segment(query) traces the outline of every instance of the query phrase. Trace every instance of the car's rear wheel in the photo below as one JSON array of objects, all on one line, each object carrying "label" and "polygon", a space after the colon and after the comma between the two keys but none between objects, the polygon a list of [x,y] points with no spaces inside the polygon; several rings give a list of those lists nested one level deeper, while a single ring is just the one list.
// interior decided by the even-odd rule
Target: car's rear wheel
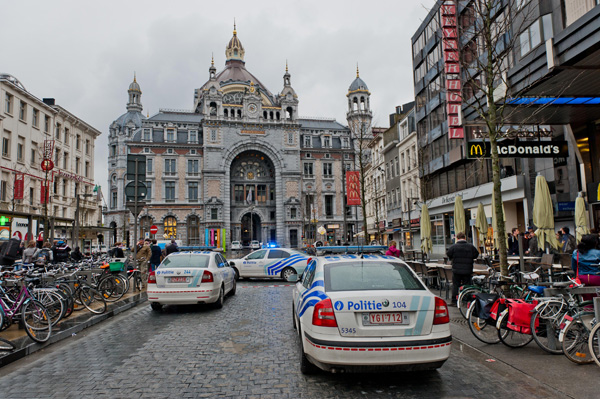
[{"label": "car's rear wheel", "polygon": [[236,285],[236,281],[234,278],[233,283],[233,284],[232,288],[229,293],[230,296],[234,296],[236,294],[237,284]]},{"label": "car's rear wheel", "polygon": [[297,274],[295,270],[293,268],[289,267],[286,267],[281,273],[281,277],[284,281],[288,281],[288,278],[292,276]]},{"label": "car's rear wheel", "polygon": [[214,305],[214,306],[216,309],[220,309],[223,307],[224,301],[224,288],[225,287],[221,286],[219,296],[217,300]]},{"label": "car's rear wheel", "polygon": [[163,305],[159,303],[155,302],[151,302],[151,307],[153,311],[157,311],[157,312],[162,310]]},{"label": "car's rear wheel", "polygon": [[301,373],[306,375],[315,374],[318,370],[317,366],[311,363],[307,357],[304,351],[303,344],[303,338],[302,333],[299,326],[298,329],[299,329],[300,349],[300,354],[301,358],[300,363],[300,369]]}]

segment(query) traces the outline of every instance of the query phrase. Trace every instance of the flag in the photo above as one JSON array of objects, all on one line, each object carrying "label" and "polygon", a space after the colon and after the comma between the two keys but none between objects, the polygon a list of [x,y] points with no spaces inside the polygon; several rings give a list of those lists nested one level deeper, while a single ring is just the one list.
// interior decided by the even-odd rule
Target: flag
[{"label": "flag", "polygon": [[252,188],[250,188],[250,191],[249,189],[248,194],[246,200],[246,201],[249,206],[252,202]]}]

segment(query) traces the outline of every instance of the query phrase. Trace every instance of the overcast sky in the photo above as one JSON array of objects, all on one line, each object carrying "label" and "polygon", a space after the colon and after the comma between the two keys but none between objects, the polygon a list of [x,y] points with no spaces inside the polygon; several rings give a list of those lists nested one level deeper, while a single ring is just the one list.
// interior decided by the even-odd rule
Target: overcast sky
[{"label": "overcast sky", "polygon": [[194,89],[202,86],[208,79],[208,70],[213,52],[217,71],[223,70],[225,61],[225,48],[232,36],[234,17],[237,24],[238,37],[245,49],[246,68],[274,93],[282,91],[286,59],[289,64],[292,85],[299,97],[299,115],[304,116],[333,117],[345,125],[346,93],[355,76],[358,62],[361,77],[369,87],[375,125],[388,127],[388,116],[396,106],[413,100],[410,39],[426,15],[434,0],[356,1],[352,0],[256,1],[139,1],[30,0],[24,1],[3,1],[0,6],[1,14],[0,35],[3,39],[0,61],[0,71],[15,75],[34,96],[55,98],[57,103],[102,132],[95,145],[95,180],[102,185],[106,199],[107,175],[107,136],[109,124],[126,111],[127,91],[135,70],[142,91],[143,113],[153,115],[161,108],[192,109]]}]

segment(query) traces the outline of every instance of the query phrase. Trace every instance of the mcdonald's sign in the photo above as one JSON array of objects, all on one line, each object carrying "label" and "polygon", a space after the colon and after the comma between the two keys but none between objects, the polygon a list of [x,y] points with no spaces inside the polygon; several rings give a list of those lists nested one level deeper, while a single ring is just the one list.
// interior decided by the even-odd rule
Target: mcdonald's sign
[{"label": "mcdonald's sign", "polygon": [[591,204],[592,203],[596,203],[600,202],[600,183],[596,182],[594,183],[589,183],[587,186],[587,202]]},{"label": "mcdonald's sign", "polygon": [[[568,145],[566,141],[532,141],[510,140],[502,140],[497,143],[498,158],[559,158],[568,157]],[[491,158],[491,143],[484,141],[473,141],[467,143],[467,158]]]},{"label": "mcdonald's sign", "polygon": [[491,146],[489,142],[467,142],[467,149],[466,147],[467,154],[467,158],[473,159],[476,158],[491,158]]}]

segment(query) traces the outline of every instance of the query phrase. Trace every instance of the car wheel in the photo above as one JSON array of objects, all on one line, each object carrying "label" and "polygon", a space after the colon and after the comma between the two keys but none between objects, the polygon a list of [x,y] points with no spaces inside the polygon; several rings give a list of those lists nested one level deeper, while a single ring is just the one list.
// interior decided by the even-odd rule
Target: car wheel
[{"label": "car wheel", "polygon": [[214,305],[214,306],[216,309],[220,309],[223,307],[224,301],[224,288],[225,287],[221,286],[219,296],[217,300]]},{"label": "car wheel", "polygon": [[237,286],[235,278],[233,281],[233,285],[229,293],[230,296],[234,296],[236,293]]},{"label": "car wheel", "polygon": [[288,281],[288,278],[292,276],[297,274],[295,270],[296,269],[294,269],[290,267],[286,267],[281,273],[281,277],[284,281]]},{"label": "car wheel", "polygon": [[151,302],[151,306],[152,310],[157,311],[157,312],[162,310],[163,305],[159,303],[155,302]]},{"label": "car wheel", "polygon": [[301,358],[300,363],[300,369],[301,373],[307,375],[314,374],[316,373],[318,369],[315,365],[311,363],[305,354],[303,346],[303,340],[302,333],[299,327],[298,326],[299,331],[300,347],[300,354]]},{"label": "car wheel", "polygon": [[295,314],[294,306],[292,303],[292,316],[293,328],[296,329],[297,329],[296,317]]},{"label": "car wheel", "polygon": [[233,269],[235,273],[235,280],[239,280],[240,278],[239,272],[237,268],[233,268]]}]

